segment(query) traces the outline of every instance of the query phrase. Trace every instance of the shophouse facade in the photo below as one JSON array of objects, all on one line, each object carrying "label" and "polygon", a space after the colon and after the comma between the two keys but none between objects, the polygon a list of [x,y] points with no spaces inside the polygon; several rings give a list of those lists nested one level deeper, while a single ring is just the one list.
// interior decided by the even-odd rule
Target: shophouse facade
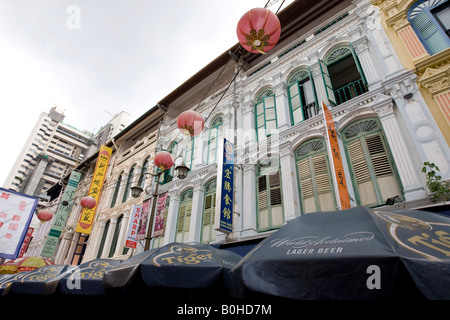
[{"label": "shophouse facade", "polygon": [[443,134],[448,144],[450,144],[450,84],[449,80],[450,70],[450,3],[446,0],[420,0],[396,1],[372,0],[371,3],[380,9],[380,20],[396,52],[405,68],[414,72],[420,93],[426,102],[430,111]]},{"label": "shophouse facade", "polygon": [[[297,0],[278,13],[282,28],[281,38],[276,47],[264,55],[245,52],[236,44],[214,60],[164,98],[153,108],[108,144],[114,149],[107,178],[107,187],[102,194],[95,222],[84,252],[83,261],[103,257],[122,259],[144,249],[142,242],[134,252],[123,247],[132,204],[141,204],[150,198],[155,184],[154,178],[143,178],[145,172],[154,172],[152,158],[155,150],[167,150],[173,154],[178,166],[182,162],[191,169],[186,179],[179,179],[173,167],[161,176],[158,194],[166,196],[163,232],[152,239],[151,247],[156,247],[175,241],[189,243],[233,244],[263,238],[299,215],[340,209],[337,187],[341,179],[334,174],[331,158],[337,150],[330,150],[327,131],[322,110],[322,100],[328,107],[333,115],[351,206],[384,207],[388,199],[393,199],[408,209],[431,204],[422,168],[424,161],[432,162],[438,165],[444,180],[450,179],[450,150],[442,132],[417,84],[415,71],[405,68],[380,21],[380,10],[367,0],[321,1]],[[232,141],[235,147],[233,232],[226,234],[215,230],[218,158],[222,138]],[[184,136],[177,128],[177,116],[189,108],[198,112],[205,118],[205,128],[201,134],[192,138]],[[130,186],[140,184],[145,191],[137,198],[130,197]],[[66,229],[73,228],[79,216],[74,208]],[[69,257],[67,250],[59,256]]]}]

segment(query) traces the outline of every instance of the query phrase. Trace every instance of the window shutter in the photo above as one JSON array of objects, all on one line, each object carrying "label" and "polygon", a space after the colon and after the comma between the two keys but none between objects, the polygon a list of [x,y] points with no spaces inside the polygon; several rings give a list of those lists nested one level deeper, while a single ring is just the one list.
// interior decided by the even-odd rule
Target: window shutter
[{"label": "window shutter", "polygon": [[335,105],[337,104],[336,101],[332,84],[329,74],[327,64],[326,66],[325,62],[319,59],[319,65],[322,75],[326,93],[327,95],[328,100]]},{"label": "window shutter", "polygon": [[[449,47],[450,43],[449,37],[444,33],[439,31],[440,27],[435,19],[432,15],[428,10],[424,10],[419,6],[416,10],[416,12],[411,20],[412,25],[427,49],[433,54],[441,51]],[[417,14],[420,9],[422,9],[422,13]]]},{"label": "window shutter", "polygon": [[294,125],[304,120],[303,111],[303,105],[302,100],[300,94],[301,96],[300,86],[298,82],[295,82],[289,86],[288,89],[289,96],[290,100],[289,99],[291,109],[292,119],[292,124]]},{"label": "window shutter", "polygon": [[358,57],[351,43],[349,43],[349,44],[353,57],[354,60],[359,73],[361,77],[362,82],[363,80],[364,85],[367,85],[367,81],[365,76],[361,65]]}]

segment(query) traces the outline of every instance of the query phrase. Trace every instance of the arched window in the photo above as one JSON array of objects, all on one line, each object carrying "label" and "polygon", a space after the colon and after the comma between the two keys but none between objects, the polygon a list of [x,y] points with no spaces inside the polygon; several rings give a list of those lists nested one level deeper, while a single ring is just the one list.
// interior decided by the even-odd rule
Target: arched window
[{"label": "arched window", "polygon": [[202,141],[201,134],[198,135],[190,138],[187,142],[185,156],[184,161],[185,159],[185,165],[191,169],[189,170],[194,170],[196,162],[198,155],[199,146]]},{"label": "arched window", "polygon": [[110,249],[108,257],[113,257],[114,253],[116,249],[118,240],[120,233],[121,228],[123,219],[123,215],[121,215],[118,219],[116,224],[113,236],[111,243]]},{"label": "arched window", "polygon": [[319,60],[319,64],[322,74],[328,100],[335,105],[338,105],[366,92],[367,92],[367,82],[358,58],[351,44],[349,44],[336,49],[327,56],[325,61]]},{"label": "arched window", "polygon": [[144,188],[145,184],[146,177],[145,173],[147,173],[149,172],[149,168],[150,162],[149,160],[150,156],[145,159],[142,167],[141,170],[139,178],[138,185],[139,187]]},{"label": "arched window", "polygon": [[282,192],[278,158],[270,158],[269,159],[257,165],[257,188],[258,214],[257,218],[258,228],[258,232],[281,227],[284,222],[284,217],[282,201]]},{"label": "arched window", "polygon": [[97,256],[97,259],[101,258],[102,253],[105,243],[106,238],[108,233],[110,222],[110,220],[108,220],[105,225],[105,226],[102,237],[99,248]]},{"label": "arched window", "polygon": [[296,161],[297,165],[302,212],[306,213],[322,211],[331,211],[336,210],[336,205],[334,193],[326,147],[324,138],[309,140],[298,147],[295,151]]},{"label": "arched window", "polygon": [[203,218],[202,225],[201,242],[206,243],[214,241],[216,238],[216,231],[214,228],[215,213],[216,195],[216,179],[214,179],[207,183],[205,187],[204,193]]},{"label": "arched window", "polygon": [[402,196],[400,185],[388,146],[384,138],[380,125],[376,119],[365,119],[348,125],[343,131],[343,137],[345,149],[347,153],[350,167],[352,180],[356,190],[355,189],[357,204],[365,206],[374,206],[384,204],[388,198],[396,196]]},{"label": "arched window", "polygon": [[176,242],[186,242],[188,239],[190,224],[192,208],[193,189],[191,188],[182,193],[180,197],[180,202],[178,216],[177,225]]},{"label": "arched window", "polygon": [[209,134],[208,145],[207,164],[213,163],[217,161],[217,152],[220,142],[222,139],[222,129],[223,121],[222,116],[217,116],[211,123]]},{"label": "arched window", "polygon": [[122,202],[124,202],[127,200],[130,193],[131,184],[136,173],[135,174],[136,169],[135,171],[136,164],[134,164],[130,170],[129,175],[128,173],[127,181],[125,187],[125,189],[123,195]]},{"label": "arched window", "polygon": [[268,89],[260,93],[257,99],[255,108],[255,112],[257,135],[258,139],[262,139],[266,137],[271,135],[273,130],[277,128],[277,121],[276,106],[275,97],[274,93],[272,89]]},{"label": "arched window", "polygon": [[449,47],[450,47],[450,2],[446,0],[419,0],[408,11],[408,19],[417,35],[424,46],[430,54],[435,54]]},{"label": "arched window", "polygon": [[110,207],[113,208],[116,203],[117,199],[120,189],[121,183],[123,176],[123,171],[119,176],[116,183],[114,192]]},{"label": "arched window", "polygon": [[318,114],[319,110],[318,109],[317,100],[314,85],[309,68],[302,68],[294,73],[288,80],[288,91],[292,125],[297,124]]}]

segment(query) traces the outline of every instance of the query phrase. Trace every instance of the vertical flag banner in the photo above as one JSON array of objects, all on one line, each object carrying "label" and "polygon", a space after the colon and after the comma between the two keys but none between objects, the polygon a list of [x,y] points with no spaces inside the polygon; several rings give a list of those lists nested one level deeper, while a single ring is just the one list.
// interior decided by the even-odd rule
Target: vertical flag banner
[{"label": "vertical flag banner", "polygon": [[[63,194],[61,198],[60,204],[53,220],[50,230],[40,256],[51,258],[53,255],[57,246],[59,239],[61,233],[66,224],[68,216],[73,204],[75,192],[78,186],[79,181],[81,177],[81,173],[76,171],[72,171],[68,182]],[[67,206],[62,204],[67,202]]]},{"label": "vertical flag banner", "polygon": [[137,241],[136,239],[140,221],[140,218],[142,210],[142,206],[137,205],[133,205],[131,212],[128,231],[126,240],[125,245],[126,247],[135,249],[137,245]]},{"label": "vertical flag banner", "polygon": [[6,189],[0,188],[0,257],[11,259],[16,259],[22,246],[24,239],[26,235],[32,218],[39,200],[38,198],[33,197]]},{"label": "vertical flag banner", "polygon": [[100,149],[94,173],[90,187],[88,195],[92,196],[96,201],[97,203],[95,207],[91,209],[87,208],[83,208],[80,217],[77,227],[75,231],[81,233],[90,234],[93,225],[95,213],[97,209],[103,185],[112,151],[112,149],[103,145],[102,145]]},{"label": "vertical flag banner", "polygon": [[153,237],[158,237],[164,235],[164,226],[165,218],[164,216],[166,205],[168,194],[167,192],[164,193],[160,195],[159,195],[157,203],[157,208],[155,220],[155,224],[154,228]]},{"label": "vertical flag banner", "polygon": [[231,233],[233,230],[233,198],[234,188],[233,184],[234,166],[234,147],[231,142],[224,138],[223,140],[222,151],[218,160],[218,164],[217,185],[220,189],[218,189],[216,194],[215,223],[215,229],[227,233]]},{"label": "vertical flag banner", "polygon": [[147,224],[149,217],[150,199],[148,199],[143,202],[142,209],[142,211],[137,236],[136,240],[141,240],[145,239],[147,231]]},{"label": "vertical flag banner", "polygon": [[322,102],[323,110],[325,122],[326,123],[329,143],[329,153],[333,164],[335,179],[337,183],[337,187],[339,195],[340,208],[341,210],[350,208],[350,202],[344,170],[340,151],[336,133],[336,130],[332,116],[332,114],[327,107],[323,101]]},{"label": "vertical flag banner", "polygon": [[27,250],[29,245],[32,238],[32,235],[34,231],[34,228],[30,227],[29,227],[23,241],[23,243],[18,255],[18,258],[24,257],[23,256]]}]

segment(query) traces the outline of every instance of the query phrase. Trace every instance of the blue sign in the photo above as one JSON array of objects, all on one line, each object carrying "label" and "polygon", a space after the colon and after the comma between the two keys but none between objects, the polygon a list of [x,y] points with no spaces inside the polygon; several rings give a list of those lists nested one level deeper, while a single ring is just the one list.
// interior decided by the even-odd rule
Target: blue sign
[{"label": "blue sign", "polygon": [[218,173],[218,179],[220,190],[217,195],[221,199],[216,199],[216,203],[220,205],[216,210],[216,217],[219,217],[216,229],[217,230],[227,233],[231,233],[233,230],[233,185],[234,163],[234,147],[231,142],[224,138],[222,160],[219,164]]}]

